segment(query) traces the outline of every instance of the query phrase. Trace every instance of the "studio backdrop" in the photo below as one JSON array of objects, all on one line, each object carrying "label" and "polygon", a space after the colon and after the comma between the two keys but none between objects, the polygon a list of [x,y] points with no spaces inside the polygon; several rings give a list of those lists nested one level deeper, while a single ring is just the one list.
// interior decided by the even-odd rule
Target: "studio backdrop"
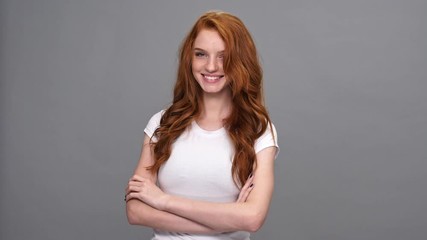
[{"label": "studio backdrop", "polygon": [[225,1],[47,0],[2,0],[0,7],[0,240],[38,239],[150,239],[152,229],[128,225],[125,214],[124,190],[139,158],[144,128],[152,115],[170,104],[177,65],[177,54],[180,43],[196,19],[207,10],[218,9],[237,15],[250,30],[258,48],[264,72],[265,102],[277,130],[281,152],[275,163],[275,191],[268,218],[260,231],[252,235],[252,239],[267,240],[320,240],[381,240],[424,239],[427,235],[427,93],[427,0],[367,0],[351,1],[343,0]]}]

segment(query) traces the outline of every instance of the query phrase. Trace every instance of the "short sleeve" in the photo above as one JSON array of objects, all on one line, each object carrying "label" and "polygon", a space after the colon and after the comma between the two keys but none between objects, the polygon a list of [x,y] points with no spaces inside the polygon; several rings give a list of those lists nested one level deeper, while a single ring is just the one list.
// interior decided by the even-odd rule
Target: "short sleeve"
[{"label": "short sleeve", "polygon": [[151,139],[152,136],[152,139],[155,143],[157,140],[158,139],[154,136],[153,138],[153,135],[155,131],[160,125],[160,121],[162,116],[165,111],[163,110],[153,115],[149,121],[144,131]]},{"label": "short sleeve", "polygon": [[272,123],[270,128],[270,124],[269,123],[265,131],[262,136],[261,136],[256,140],[254,145],[255,153],[257,153],[266,148],[274,146],[278,149],[277,150],[275,157],[276,159],[277,157],[280,149],[279,149],[277,132],[275,127]]}]

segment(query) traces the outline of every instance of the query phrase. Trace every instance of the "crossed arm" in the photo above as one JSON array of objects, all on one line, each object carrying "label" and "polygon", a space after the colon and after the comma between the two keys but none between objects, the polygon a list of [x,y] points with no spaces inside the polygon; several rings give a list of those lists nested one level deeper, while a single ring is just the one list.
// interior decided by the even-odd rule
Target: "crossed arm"
[{"label": "crossed arm", "polygon": [[265,148],[257,154],[257,166],[252,177],[248,179],[241,191],[239,197],[236,202],[228,203],[218,203],[195,200],[169,195],[161,191],[155,184],[157,177],[146,170],[146,167],[152,165],[153,161],[151,154],[149,142],[149,136],[145,136],[140,160],[134,175],[130,180],[126,192],[126,205],[128,221],[132,224],[142,225],[158,229],[176,232],[197,233],[213,233],[242,230],[254,232],[258,230],[262,225],[266,217],[272,196],[274,185],[274,159],[276,148],[272,147]]}]

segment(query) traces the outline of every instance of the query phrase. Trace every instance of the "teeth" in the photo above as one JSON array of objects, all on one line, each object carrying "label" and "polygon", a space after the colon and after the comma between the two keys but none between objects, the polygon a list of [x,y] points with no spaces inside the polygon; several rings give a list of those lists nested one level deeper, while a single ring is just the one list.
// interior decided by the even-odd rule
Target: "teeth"
[{"label": "teeth", "polygon": [[219,77],[207,76],[204,77],[207,78],[209,80],[215,80],[219,79]]},{"label": "teeth", "polygon": [[213,76],[203,75],[204,78],[210,81],[215,81],[221,78],[223,76]]}]

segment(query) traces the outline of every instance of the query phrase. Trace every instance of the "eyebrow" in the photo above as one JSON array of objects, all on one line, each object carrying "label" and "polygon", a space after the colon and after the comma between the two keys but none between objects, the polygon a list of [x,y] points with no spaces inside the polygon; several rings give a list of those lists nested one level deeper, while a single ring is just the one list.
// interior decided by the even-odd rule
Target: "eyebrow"
[{"label": "eyebrow", "polygon": [[[199,51],[208,52],[206,50],[199,48],[194,48],[194,51]],[[223,53],[226,51],[224,50],[220,51],[216,52],[218,53]]]}]

